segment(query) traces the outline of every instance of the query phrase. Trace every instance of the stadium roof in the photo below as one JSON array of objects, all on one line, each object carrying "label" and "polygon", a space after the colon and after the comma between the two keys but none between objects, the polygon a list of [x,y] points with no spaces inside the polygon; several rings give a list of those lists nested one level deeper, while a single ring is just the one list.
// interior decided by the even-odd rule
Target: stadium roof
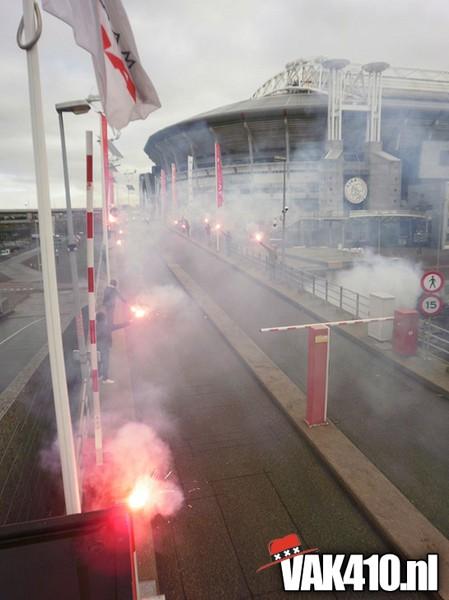
[{"label": "stadium roof", "polygon": [[240,145],[244,143],[244,128],[258,122],[261,130],[265,121],[265,131],[272,131],[276,120],[282,123],[283,117],[311,120],[327,114],[329,65],[343,65],[344,80],[343,111],[363,112],[368,110],[368,94],[370,87],[370,74],[382,71],[382,104],[385,111],[391,110],[406,113],[413,112],[420,119],[436,122],[442,117],[446,121],[449,114],[449,73],[436,71],[417,69],[394,68],[385,63],[370,63],[362,66],[343,60],[329,60],[321,57],[311,59],[301,59],[287,64],[284,70],[263,84],[251,98],[214,109],[169,126],[150,136],[144,149],[147,155],[159,162],[164,148],[169,147],[171,156],[176,157],[176,146],[189,146],[202,136],[211,142],[219,131],[228,126],[228,135],[233,135],[231,128],[239,128]]}]

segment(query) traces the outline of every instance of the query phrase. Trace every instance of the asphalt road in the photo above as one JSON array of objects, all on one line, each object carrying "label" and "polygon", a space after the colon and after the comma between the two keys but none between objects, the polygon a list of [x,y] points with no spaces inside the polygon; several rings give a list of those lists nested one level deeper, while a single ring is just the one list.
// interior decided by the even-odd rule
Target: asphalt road
[{"label": "asphalt road", "polygon": [[[174,458],[174,475],[184,490],[185,504],[175,517],[159,519],[153,524],[160,586],[168,600],[230,600],[248,598],[276,599],[299,596],[282,592],[280,570],[276,567],[256,575],[256,569],[268,561],[267,545],[270,540],[297,531],[306,547],[317,546],[324,552],[384,552],[388,549],[369,523],[278,408],[272,402],[210,323],[179,287],[159,255],[159,249],[144,225],[131,226],[124,254],[118,261],[121,287],[127,298],[158,299],[164,316],[145,323],[134,323],[126,332],[137,418],[155,428],[171,448]],[[391,598],[388,594],[303,594],[300,598]],[[188,251],[172,239],[166,246],[180,262],[189,263]],[[247,305],[241,318],[249,320],[254,307]],[[224,279],[225,268],[215,286],[220,287]],[[409,593],[407,598],[419,598]]]},{"label": "asphalt road", "polygon": [[[449,536],[449,398],[440,396],[334,331],[332,335],[331,348],[329,392],[329,417],[445,535]],[[258,329],[269,326],[307,323],[312,320],[305,312],[225,264],[173,234],[169,234],[164,240],[164,248],[173,262],[180,264],[203,288],[257,343],[291,379],[304,389],[306,385],[307,351],[307,334],[298,332],[283,334],[261,334]]]},{"label": "asphalt road", "polygon": [[[47,337],[43,296],[43,293],[32,293],[16,307],[14,313],[0,320],[0,393],[9,385],[47,341]],[[60,307],[64,314],[69,314],[72,310],[71,293],[63,290],[60,294]]]}]

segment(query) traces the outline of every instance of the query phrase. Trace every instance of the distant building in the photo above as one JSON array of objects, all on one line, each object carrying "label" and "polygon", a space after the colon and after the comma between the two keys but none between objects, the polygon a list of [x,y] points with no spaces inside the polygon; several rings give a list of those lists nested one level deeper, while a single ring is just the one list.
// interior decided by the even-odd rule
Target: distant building
[{"label": "distant building", "polygon": [[289,235],[297,243],[311,244],[388,246],[427,244],[449,246],[447,205],[449,174],[449,73],[427,70],[394,68],[385,63],[352,64],[348,61],[317,58],[289,63],[283,71],[265,83],[250,99],[219,108],[168,127],[149,137],[144,150],[156,166],[144,184],[147,202],[157,207],[161,196],[160,173],[163,168],[167,181],[166,202],[170,202],[172,164],[176,166],[176,196],[181,207],[188,200],[188,155],[193,156],[193,190],[195,201],[212,210],[215,190],[214,142],[220,142],[221,148],[226,202],[259,207],[263,214],[277,216],[281,201],[284,163],[274,157],[286,158]]}]

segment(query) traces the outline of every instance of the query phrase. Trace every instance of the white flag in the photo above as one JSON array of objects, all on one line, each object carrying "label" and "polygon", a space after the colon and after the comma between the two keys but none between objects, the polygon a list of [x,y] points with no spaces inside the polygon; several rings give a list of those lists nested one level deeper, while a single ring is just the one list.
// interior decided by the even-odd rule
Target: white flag
[{"label": "white flag", "polygon": [[117,129],[123,128],[132,120],[146,118],[150,112],[160,107],[160,103],[156,90],[141,64],[128,18],[120,0],[43,0],[43,8],[72,27],[77,44],[88,51],[92,56],[100,95],[104,111],[111,126]]}]

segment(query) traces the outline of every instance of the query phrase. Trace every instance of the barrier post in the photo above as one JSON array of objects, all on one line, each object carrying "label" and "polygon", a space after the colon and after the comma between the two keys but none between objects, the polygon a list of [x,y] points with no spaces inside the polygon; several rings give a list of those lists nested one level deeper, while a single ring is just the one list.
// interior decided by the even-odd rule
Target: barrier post
[{"label": "barrier post", "polygon": [[310,427],[327,424],[327,406],[328,384],[329,360],[329,347],[330,327],[322,325],[313,325],[308,328],[308,360],[307,383],[307,404],[306,417],[305,421]]},{"label": "barrier post", "polygon": [[94,255],[94,228],[93,205],[93,136],[92,131],[86,131],[86,229],[88,296],[89,331],[90,349],[91,377],[93,403],[94,433],[96,457],[96,465],[103,465],[103,452],[99,381],[97,350],[96,329],[96,307],[95,284]]}]

